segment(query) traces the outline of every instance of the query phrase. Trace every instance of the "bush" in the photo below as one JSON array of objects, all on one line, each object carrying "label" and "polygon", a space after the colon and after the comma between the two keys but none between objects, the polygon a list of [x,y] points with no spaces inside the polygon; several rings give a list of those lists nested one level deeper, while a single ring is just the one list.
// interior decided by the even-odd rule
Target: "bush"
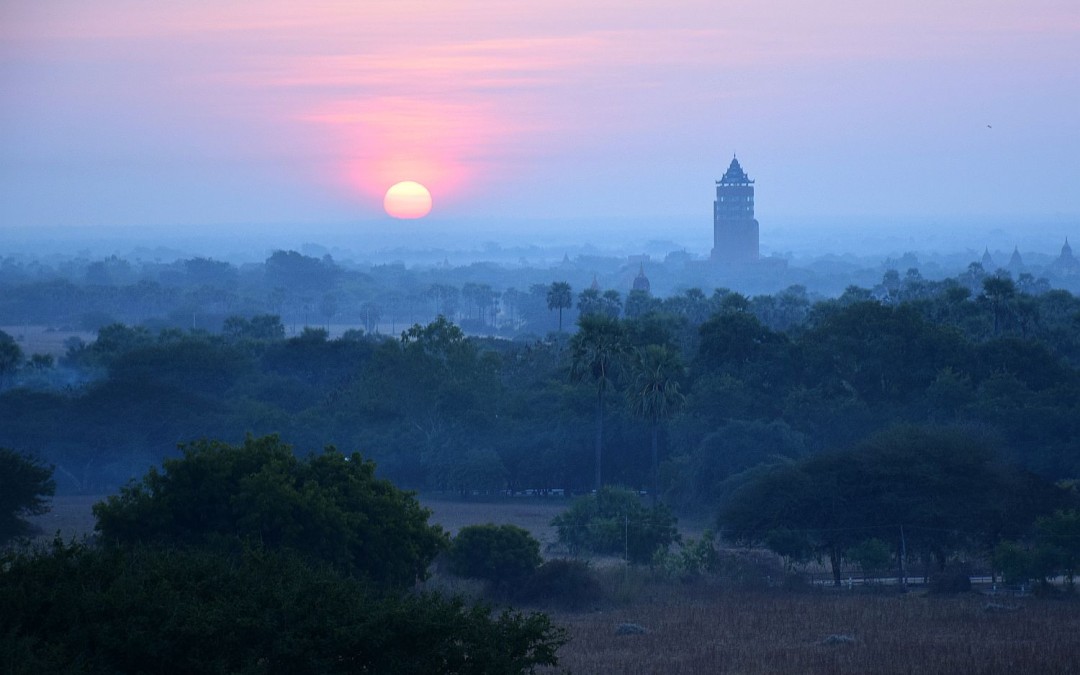
[{"label": "bush", "polygon": [[673,552],[658,550],[654,556],[653,566],[664,575],[689,581],[708,573],[714,572],[718,568],[720,559],[718,550],[715,545],[715,536],[711,530],[706,530],[699,540],[690,539],[684,542],[678,550]]},{"label": "bush", "polygon": [[141,482],[124,487],[120,494],[94,506],[97,528],[105,541],[129,543],[150,542],[181,544],[233,546],[238,538],[272,549],[291,550],[381,584],[404,587],[425,576],[430,563],[447,542],[441,528],[426,523],[430,512],[420,506],[413,496],[374,476],[375,465],[356,454],[346,456],[332,448],[301,460],[276,435],[257,439],[249,437],[240,447],[214,441],[202,441],[183,447],[183,458],[166,460],[161,472],[151,469]]},{"label": "bush", "polygon": [[506,611],[494,615],[487,606],[467,606],[460,600],[425,594],[385,594],[358,580],[343,577],[326,565],[314,565],[294,553],[253,548],[231,556],[203,549],[136,546],[93,548],[56,542],[51,551],[31,556],[8,556],[0,583],[0,669],[13,675],[48,672],[393,673],[423,675],[430,673],[530,673],[535,665],[556,665],[556,651],[566,637],[545,615]]},{"label": "bush", "polygon": [[929,591],[934,594],[955,594],[971,592],[970,570],[963,566],[955,566],[946,569],[932,576],[929,583]]},{"label": "bush", "polygon": [[864,577],[873,576],[889,568],[892,558],[892,554],[888,545],[878,538],[867,539],[848,549],[846,557],[859,565]]},{"label": "bush", "polygon": [[482,579],[504,588],[527,577],[541,564],[540,544],[528,531],[517,526],[487,524],[467,526],[461,529],[455,538],[448,552],[451,572],[459,576]]},{"label": "bush", "polygon": [[605,486],[598,493],[580,498],[573,503],[570,508],[553,519],[552,524],[558,530],[558,538],[574,555],[582,552],[626,556],[633,563],[650,563],[658,550],[666,550],[670,544],[680,539],[675,526],[676,519],[663,503],[647,509],[635,492],[625,489]]},{"label": "bush", "polygon": [[567,559],[554,559],[546,562],[538,568],[526,582],[518,593],[515,599],[521,602],[545,605],[549,604],[560,608],[573,610],[593,607],[600,601],[602,593],[599,583],[587,562]]},{"label": "bush", "polygon": [[29,525],[22,517],[45,513],[48,509],[46,498],[52,496],[55,491],[55,483],[52,478],[53,469],[32,458],[27,457],[7,448],[0,448],[0,544],[30,531]]}]

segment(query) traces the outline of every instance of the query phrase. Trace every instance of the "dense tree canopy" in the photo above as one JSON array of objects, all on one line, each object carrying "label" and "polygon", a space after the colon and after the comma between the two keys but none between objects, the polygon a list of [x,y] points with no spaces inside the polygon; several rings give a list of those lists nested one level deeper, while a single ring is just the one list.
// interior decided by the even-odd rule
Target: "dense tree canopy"
[{"label": "dense tree canopy", "polygon": [[210,544],[225,537],[238,537],[272,549],[291,550],[376,582],[404,587],[426,576],[428,566],[447,541],[440,528],[427,524],[428,513],[409,494],[374,476],[374,464],[355,454],[347,457],[331,447],[321,454],[299,460],[277,437],[250,438],[238,446],[204,440],[184,447],[182,458],[165,460],[161,471],[152,468],[144,479],[94,507],[98,530],[105,541],[128,543]]},{"label": "dense tree canopy", "polygon": [[902,550],[934,557],[943,568],[948,558],[958,552],[986,553],[1000,540],[1027,532],[1040,514],[1049,514],[1066,496],[1032,475],[998,465],[990,438],[966,429],[899,427],[875,436],[853,449],[820,454],[792,463],[783,463],[754,474],[725,501],[719,516],[725,535],[739,542],[766,544],[781,554],[797,559],[811,555],[827,555],[839,584],[840,561],[848,550],[873,537],[894,543],[897,554]]},{"label": "dense tree canopy", "polygon": [[[411,488],[468,495],[513,490],[588,491],[603,482],[650,490],[681,510],[710,513],[746,472],[767,463],[853,447],[873,434],[898,424],[982,426],[998,435],[1000,459],[1054,480],[1080,476],[1080,300],[1027,279],[987,286],[985,270],[938,282],[903,272],[883,277],[881,289],[851,288],[834,300],[819,300],[798,285],[771,296],[689,288],[663,298],[627,296],[620,313],[601,309],[618,294],[596,292],[596,311],[581,316],[567,304],[569,322],[579,317],[570,339],[555,334],[556,313],[548,308],[549,279],[530,279],[529,292],[514,292],[493,319],[481,269],[459,283],[420,284],[403,266],[387,265],[363,274],[313,256],[280,255],[269,268],[336,270],[316,287],[266,286],[267,265],[236,270],[240,291],[229,291],[227,269],[202,262],[160,271],[186,291],[136,286],[140,298],[168,303],[201,293],[195,318],[217,306],[221,333],[191,329],[191,314],[169,327],[149,321],[101,324],[96,342],[76,343],[56,364],[19,365],[0,395],[0,446],[34,450],[56,467],[58,490],[102,493],[116,488],[177,451],[175,445],[205,436],[242,444],[245,432],[287,436],[303,455],[327,443],[358,448],[378,462],[380,475]],[[670,382],[678,385],[678,404],[659,417],[621,401],[659,401],[639,396],[641,354],[662,355],[685,365]],[[336,338],[322,326],[324,294],[333,292],[345,322],[362,323],[355,307],[369,302],[384,319]],[[80,304],[84,287],[34,285],[37,301]],[[452,317],[472,320],[515,340],[468,336]],[[373,276],[402,284],[393,303],[375,301]],[[188,283],[188,268],[216,283],[214,295]],[[396,320],[407,327],[402,335],[379,335]],[[446,316],[424,323],[409,322],[437,311]],[[227,293],[256,293],[255,305]]]}]

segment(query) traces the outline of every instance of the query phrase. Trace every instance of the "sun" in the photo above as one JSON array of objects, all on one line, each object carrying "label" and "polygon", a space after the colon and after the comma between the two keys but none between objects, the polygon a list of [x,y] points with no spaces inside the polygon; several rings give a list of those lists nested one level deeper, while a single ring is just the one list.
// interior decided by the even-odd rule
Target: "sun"
[{"label": "sun", "polygon": [[431,194],[425,186],[415,181],[403,181],[395,184],[388,189],[384,198],[384,209],[390,216],[401,219],[416,219],[424,217],[430,212],[432,205]]}]

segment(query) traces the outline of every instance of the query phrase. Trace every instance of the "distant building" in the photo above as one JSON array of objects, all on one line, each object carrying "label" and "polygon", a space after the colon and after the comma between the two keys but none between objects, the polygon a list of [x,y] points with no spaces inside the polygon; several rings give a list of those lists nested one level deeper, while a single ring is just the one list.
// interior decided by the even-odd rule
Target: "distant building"
[{"label": "distant building", "polygon": [[1025,266],[1017,247],[1015,247],[1006,269],[1012,274],[1017,276],[1025,270]]},{"label": "distant building", "polygon": [[984,253],[981,259],[981,264],[985,272],[989,273],[994,271],[994,262],[992,257],[988,249],[988,247],[984,247]]},{"label": "distant building", "polygon": [[1080,276],[1080,262],[1074,256],[1070,245],[1067,238],[1066,239],[1059,256],[1051,265],[1049,269],[1055,276],[1064,277]]},{"label": "distant building", "polygon": [[639,269],[639,274],[634,279],[632,285],[632,290],[637,291],[642,291],[646,293],[650,292],[651,285],[649,280],[645,275],[642,262]]},{"label": "distant building", "polygon": [[746,265],[756,263],[759,258],[759,223],[754,217],[754,181],[750,179],[739,163],[734,157],[722,178],[716,182],[716,199],[714,203],[714,245],[711,255],[713,261],[736,265]]}]

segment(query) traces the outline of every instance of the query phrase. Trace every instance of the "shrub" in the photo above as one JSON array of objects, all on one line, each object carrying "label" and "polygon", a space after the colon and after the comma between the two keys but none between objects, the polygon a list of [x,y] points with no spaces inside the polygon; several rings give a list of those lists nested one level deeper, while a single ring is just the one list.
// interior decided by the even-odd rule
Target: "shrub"
[{"label": "shrub", "polygon": [[667,576],[690,580],[705,574],[714,572],[719,566],[719,553],[715,546],[715,536],[711,530],[706,530],[699,540],[690,539],[682,543],[681,547],[676,551],[670,551],[658,550],[654,556],[653,563],[654,568]]},{"label": "shrub", "polygon": [[580,609],[594,606],[600,601],[602,593],[599,583],[587,562],[567,559],[554,559],[546,562],[537,569],[525,583],[516,596],[516,600],[527,603],[550,604],[563,609]]},{"label": "shrub", "polygon": [[467,526],[461,529],[455,538],[448,552],[451,572],[459,576],[482,579],[501,587],[520,581],[533,572],[541,563],[539,542],[526,530],[517,526],[488,524]]},{"label": "shrub", "polygon": [[30,531],[29,525],[22,517],[44,513],[48,510],[46,499],[55,493],[55,483],[52,478],[53,469],[32,458],[27,457],[7,448],[0,448],[0,544]]},{"label": "shrub", "polygon": [[375,465],[356,454],[346,456],[332,448],[301,460],[276,435],[257,439],[249,437],[238,447],[215,441],[202,441],[183,447],[183,458],[166,460],[160,473],[152,468],[141,482],[124,487],[120,494],[94,506],[97,528],[105,541],[208,545],[247,540],[268,548],[291,550],[381,584],[404,587],[425,576],[430,563],[447,542],[441,528],[427,524],[429,513],[411,495],[374,476]]},{"label": "shrub", "polygon": [[934,594],[951,594],[966,593],[971,591],[970,570],[964,566],[952,566],[932,576],[929,583],[929,591]]},{"label": "shrub", "polygon": [[848,549],[846,557],[858,564],[864,576],[872,576],[887,569],[891,563],[892,557],[891,551],[888,545],[879,539],[867,539]]},{"label": "shrub", "polygon": [[558,533],[558,539],[573,553],[588,552],[602,554],[626,555],[632,563],[647,563],[651,561],[657,550],[666,550],[670,544],[679,540],[675,518],[666,506],[659,504],[651,508],[646,507],[635,492],[625,489],[605,486],[598,493],[580,498],[574,502],[568,510],[555,517],[552,522]]}]

